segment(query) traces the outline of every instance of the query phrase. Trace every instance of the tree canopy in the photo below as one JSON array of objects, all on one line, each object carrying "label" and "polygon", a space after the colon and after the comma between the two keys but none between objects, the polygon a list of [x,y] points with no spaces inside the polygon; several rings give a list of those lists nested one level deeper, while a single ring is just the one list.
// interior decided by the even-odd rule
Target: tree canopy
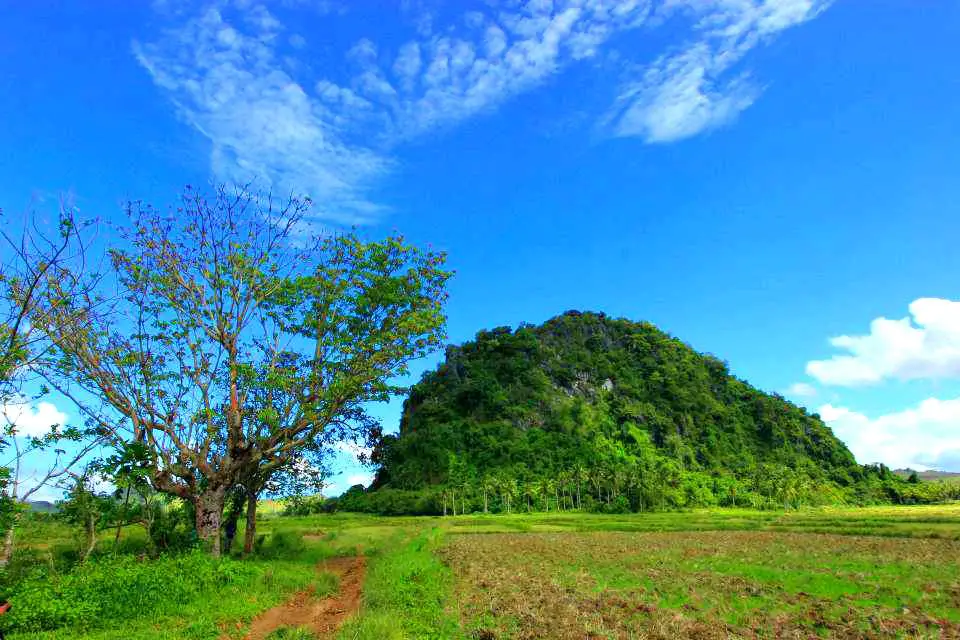
[{"label": "tree canopy", "polygon": [[188,188],[175,210],[162,211],[141,203],[131,203],[116,245],[110,251],[110,272],[95,290],[60,286],[76,276],[53,269],[45,282],[43,299],[31,321],[53,348],[42,370],[50,386],[72,400],[117,450],[142,453],[154,489],[188,500],[195,509],[197,532],[218,555],[220,524],[226,493],[241,481],[256,477],[262,487],[272,471],[286,469],[303,450],[345,437],[362,437],[373,428],[364,407],[397,391],[390,381],[405,372],[409,362],[430,352],[444,340],[445,255],[409,246],[401,236],[366,242],[353,233],[309,235],[309,200],[278,200],[222,187],[210,195]]}]

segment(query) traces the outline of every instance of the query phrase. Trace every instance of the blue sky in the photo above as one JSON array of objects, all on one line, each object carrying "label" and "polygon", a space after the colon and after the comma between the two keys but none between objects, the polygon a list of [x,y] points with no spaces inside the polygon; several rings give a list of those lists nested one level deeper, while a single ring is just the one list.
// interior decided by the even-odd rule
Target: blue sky
[{"label": "blue sky", "polygon": [[[359,2],[253,1],[123,3],[24,3],[0,2],[0,207],[9,212],[49,209],[57,193],[70,192],[83,213],[111,217],[126,198],[169,203],[183,184],[252,179],[280,191],[308,193],[317,201],[317,225],[359,225],[373,237],[397,229],[413,241],[446,250],[457,275],[450,288],[450,341],[468,340],[481,328],[544,320],[570,308],[646,320],[729,362],[735,374],[820,412],[863,462],[882,461],[895,466],[960,468],[960,253],[955,249],[960,225],[960,76],[960,4],[789,0],[663,0],[655,2]],[[366,474],[343,455],[339,487]],[[388,429],[396,429],[399,403],[379,409]]]}]

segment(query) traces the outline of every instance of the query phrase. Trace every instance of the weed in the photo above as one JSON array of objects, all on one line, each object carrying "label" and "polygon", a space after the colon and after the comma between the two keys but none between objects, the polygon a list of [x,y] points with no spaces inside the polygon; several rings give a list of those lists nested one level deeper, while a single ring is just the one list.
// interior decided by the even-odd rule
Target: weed
[{"label": "weed", "polygon": [[315,640],[316,636],[308,629],[301,627],[282,627],[271,633],[267,636],[267,640]]}]

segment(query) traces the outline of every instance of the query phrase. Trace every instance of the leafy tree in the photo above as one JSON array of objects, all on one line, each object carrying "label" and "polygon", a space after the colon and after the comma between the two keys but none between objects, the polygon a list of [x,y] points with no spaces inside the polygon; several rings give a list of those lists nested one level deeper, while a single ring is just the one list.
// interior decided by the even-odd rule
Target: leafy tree
[{"label": "leafy tree", "polygon": [[[51,387],[73,400],[119,452],[136,445],[146,447],[151,487],[187,501],[194,507],[196,532],[218,556],[222,515],[227,492],[244,478],[288,465],[297,452],[364,422],[364,406],[398,391],[390,381],[406,371],[408,363],[437,347],[443,339],[445,284],[451,274],[443,269],[444,255],[410,246],[400,236],[367,243],[353,234],[309,236],[311,201],[292,198],[282,202],[221,186],[210,196],[188,187],[176,209],[165,213],[138,202],[127,205],[129,223],[119,230],[120,244],[110,251],[111,277],[104,287],[93,293],[56,286],[62,270],[52,271],[41,306],[29,319],[52,345],[58,358],[42,370]],[[119,294],[107,299],[107,288]]]}]

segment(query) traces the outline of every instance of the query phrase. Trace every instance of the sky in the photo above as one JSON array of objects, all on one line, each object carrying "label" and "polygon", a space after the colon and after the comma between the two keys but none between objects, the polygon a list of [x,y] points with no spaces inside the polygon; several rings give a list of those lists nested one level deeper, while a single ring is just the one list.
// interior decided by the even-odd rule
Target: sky
[{"label": "sky", "polygon": [[[397,230],[413,242],[446,251],[456,274],[449,288],[449,341],[467,341],[483,328],[542,321],[572,308],[647,321],[728,362],[736,375],[819,413],[862,462],[960,471],[960,153],[960,3],[880,0],[700,0],[505,2],[247,0],[98,3],[0,1],[0,203],[5,212],[52,211],[59,194],[69,194],[81,213],[110,219],[128,198],[170,204],[184,185],[253,180],[276,191],[310,195],[316,203],[314,223],[323,229],[355,226],[372,238]],[[48,404],[16,408],[33,424],[74,417],[68,404],[53,397]],[[344,446],[332,493],[371,477]],[[397,430],[400,403],[377,407],[387,431]],[[437,363],[436,357],[416,363],[411,380]]]}]

